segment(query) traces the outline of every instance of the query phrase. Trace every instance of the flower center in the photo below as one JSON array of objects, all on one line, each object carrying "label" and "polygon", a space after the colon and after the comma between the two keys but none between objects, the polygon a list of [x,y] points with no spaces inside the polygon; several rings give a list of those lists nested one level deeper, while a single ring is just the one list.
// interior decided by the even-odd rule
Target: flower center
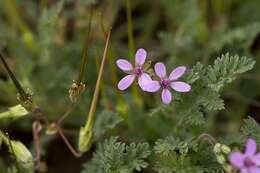
[{"label": "flower center", "polygon": [[246,157],[244,161],[244,166],[248,168],[249,167],[255,166],[256,165],[254,161],[249,157]]},{"label": "flower center", "polygon": [[170,83],[171,82],[167,79],[162,79],[161,82],[162,87],[165,89],[169,87]]},{"label": "flower center", "polygon": [[137,67],[133,69],[133,74],[137,76],[139,76],[143,73],[141,68],[139,67]]}]

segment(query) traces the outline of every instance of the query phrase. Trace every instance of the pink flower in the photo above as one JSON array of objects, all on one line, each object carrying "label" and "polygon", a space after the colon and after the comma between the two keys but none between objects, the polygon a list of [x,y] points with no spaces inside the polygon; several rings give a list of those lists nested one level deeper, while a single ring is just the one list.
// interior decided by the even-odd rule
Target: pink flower
[{"label": "pink flower", "polygon": [[246,145],[245,149],[245,153],[237,152],[232,152],[229,156],[229,160],[233,166],[239,169],[241,173],[260,173],[260,167],[259,169],[260,163],[260,153],[256,153],[257,151],[257,144],[255,140],[253,139],[248,139]]},{"label": "pink flower", "polygon": [[131,63],[128,61],[124,59],[120,59],[116,61],[117,66],[122,70],[127,73],[128,73],[128,75],[121,79],[118,84],[118,88],[121,90],[125,90],[126,89],[132,84],[136,77],[138,77],[138,82],[139,86],[143,89],[143,87],[147,80],[151,80],[150,76],[146,73],[144,72],[143,67],[144,64],[147,56],[147,52],[143,49],[142,48],[138,49],[135,55],[135,67],[133,67]]},{"label": "pink flower", "polygon": [[179,92],[188,92],[191,90],[191,86],[188,84],[184,82],[176,81],[178,79],[185,73],[186,69],[186,67],[182,66],[176,68],[171,72],[169,77],[167,77],[166,73],[166,69],[164,64],[162,63],[156,63],[154,68],[156,74],[160,79],[159,81],[153,80],[149,82],[146,81],[145,83],[144,90],[150,92],[155,92],[159,90],[162,86],[162,92],[161,97],[164,104],[168,104],[170,103],[172,99],[172,95],[169,89],[171,88]]}]

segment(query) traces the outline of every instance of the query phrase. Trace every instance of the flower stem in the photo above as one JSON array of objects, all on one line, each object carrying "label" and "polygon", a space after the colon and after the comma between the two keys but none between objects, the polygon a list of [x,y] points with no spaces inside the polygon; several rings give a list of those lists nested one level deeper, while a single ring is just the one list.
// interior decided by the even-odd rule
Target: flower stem
[{"label": "flower stem", "polygon": [[[133,27],[132,16],[131,3],[130,1],[132,0],[127,0],[127,21],[128,35],[128,39],[129,55],[130,57],[134,57],[134,52],[135,48],[134,44]],[[139,94],[136,86],[133,86],[132,89],[132,93],[134,97],[137,104],[140,105],[141,105],[141,101],[140,96]]]},{"label": "flower stem", "polygon": [[40,170],[41,158],[41,153],[40,142],[40,138],[39,134],[41,129],[40,125],[41,127],[41,125],[39,121],[35,121],[35,123],[34,121],[32,126],[33,134],[33,139],[35,150],[35,159],[34,157],[35,164],[35,168],[37,171]]},{"label": "flower stem", "polygon": [[130,57],[133,57],[134,55],[134,48],[135,50],[134,46],[133,31],[132,17],[131,6],[130,0],[127,0],[127,19],[128,35],[128,43],[130,55]]},{"label": "flower stem", "polygon": [[111,29],[110,29],[107,36],[106,41],[106,43],[103,55],[102,61],[99,72],[93,97],[88,115],[88,117],[85,126],[80,130],[79,143],[79,149],[81,152],[85,152],[88,151],[91,145],[92,141],[92,131],[94,119],[95,112],[98,98],[100,89],[101,82],[103,74],[105,63],[106,62],[108,49],[110,38]]},{"label": "flower stem", "polygon": [[[109,109],[109,100],[108,102],[106,91],[104,86],[104,82],[102,81],[101,80],[100,88],[101,92],[102,102],[105,108],[108,109]],[[98,60],[97,54],[95,51],[95,60],[97,69],[100,69],[100,64]]]},{"label": "flower stem", "polygon": [[99,72],[97,81],[93,97],[91,104],[90,110],[88,115],[88,119],[86,123],[87,124],[86,127],[92,128],[93,122],[93,118],[95,113],[97,101],[100,89],[100,86],[103,74],[105,63],[107,57],[107,53],[109,44],[111,29],[108,33],[107,37],[106,42],[105,48],[103,56],[102,61]]},{"label": "flower stem", "polygon": [[70,104],[64,114],[57,120],[57,124],[59,125],[62,124],[62,123],[71,113],[73,111],[75,103],[74,105],[74,103],[70,103]]},{"label": "flower stem", "polygon": [[86,67],[87,62],[88,50],[91,39],[90,34],[91,30],[91,26],[93,14],[93,8],[91,7],[89,19],[87,30],[86,37],[84,44],[82,55],[82,58],[81,65],[77,81],[77,84],[80,85],[83,79]]},{"label": "flower stem", "polygon": [[62,130],[58,125],[57,127],[56,127],[59,134],[66,145],[74,156],[78,158],[82,156],[82,153],[81,152],[77,152],[70,143],[67,138],[64,134]]}]

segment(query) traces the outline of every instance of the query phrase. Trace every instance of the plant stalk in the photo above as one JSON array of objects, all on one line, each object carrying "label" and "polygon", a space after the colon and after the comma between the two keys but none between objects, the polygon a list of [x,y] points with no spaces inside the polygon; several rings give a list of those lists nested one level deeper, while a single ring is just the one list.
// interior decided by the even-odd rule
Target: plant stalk
[{"label": "plant stalk", "polygon": [[111,33],[111,29],[110,29],[107,36],[106,41],[106,43],[103,55],[102,62],[100,68],[96,85],[93,97],[91,104],[90,110],[88,116],[88,118],[86,124],[86,128],[92,128],[93,124],[93,120],[96,108],[98,96],[99,96],[100,86],[103,74],[105,63],[107,58],[107,54],[110,38]]}]

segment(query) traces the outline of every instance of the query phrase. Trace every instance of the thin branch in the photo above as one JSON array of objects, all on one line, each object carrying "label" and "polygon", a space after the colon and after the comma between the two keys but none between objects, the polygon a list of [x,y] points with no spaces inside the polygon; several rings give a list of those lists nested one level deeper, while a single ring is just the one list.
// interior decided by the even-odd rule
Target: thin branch
[{"label": "thin branch", "polygon": [[33,139],[35,150],[35,169],[38,171],[40,168],[41,157],[40,152],[40,140],[39,133],[41,129],[41,125],[40,122],[36,121],[37,122],[34,122],[32,126],[33,134]]},{"label": "thin branch", "polygon": [[85,70],[86,68],[88,52],[89,45],[91,40],[91,36],[90,34],[91,30],[91,26],[93,14],[93,7],[91,7],[90,15],[89,20],[86,36],[86,38],[84,44],[82,59],[79,73],[77,81],[77,85],[80,85],[83,79]]},{"label": "thin branch", "polygon": [[198,137],[196,141],[204,140],[208,141],[211,145],[215,145],[217,142],[214,137],[209,134],[205,133],[202,134]]},{"label": "thin branch", "polygon": [[71,103],[64,114],[58,119],[57,124],[58,125],[60,125],[70,114],[73,110],[74,109],[74,105],[75,104]]},{"label": "thin branch", "polygon": [[82,154],[81,152],[77,152],[70,143],[67,138],[64,134],[62,130],[58,125],[57,127],[56,127],[59,134],[63,140],[66,145],[74,156],[79,158],[80,156],[81,158]]}]

